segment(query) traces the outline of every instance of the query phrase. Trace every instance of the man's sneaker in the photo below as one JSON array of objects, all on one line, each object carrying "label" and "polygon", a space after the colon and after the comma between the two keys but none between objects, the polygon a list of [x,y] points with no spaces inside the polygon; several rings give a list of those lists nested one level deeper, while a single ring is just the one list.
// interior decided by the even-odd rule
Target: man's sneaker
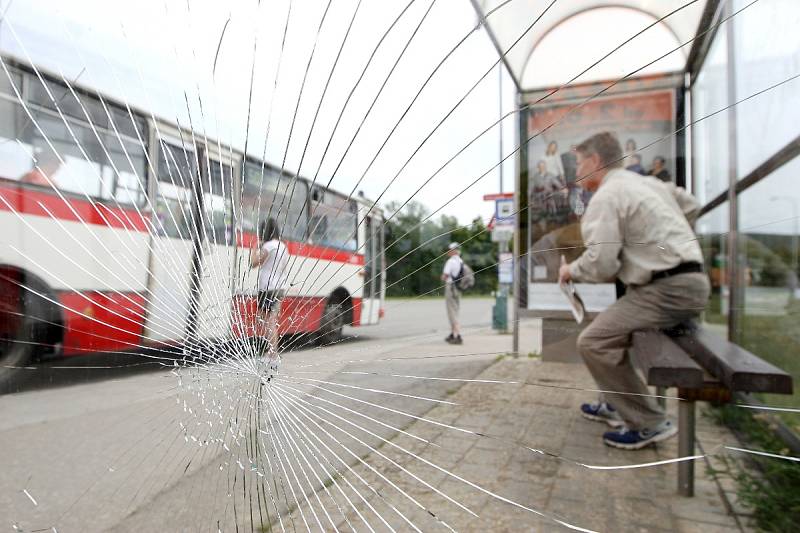
[{"label": "man's sneaker", "polygon": [[452,333],[451,333],[445,339],[444,338],[445,342],[451,343],[454,339],[454,337]]},{"label": "man's sneaker", "polygon": [[678,429],[670,420],[666,420],[653,429],[631,430],[624,427],[616,431],[608,432],[604,433],[603,438],[604,443],[610,446],[627,450],[636,450],[667,439],[677,434]]},{"label": "man's sneaker", "polygon": [[451,344],[456,344],[458,345],[463,344],[463,340],[461,336],[459,335],[454,337],[452,336],[445,340]]},{"label": "man's sneaker", "polygon": [[624,426],[624,422],[619,414],[612,406],[605,402],[598,402],[594,403],[585,403],[581,405],[581,413],[584,418],[595,421],[604,422],[610,426],[615,428]]}]

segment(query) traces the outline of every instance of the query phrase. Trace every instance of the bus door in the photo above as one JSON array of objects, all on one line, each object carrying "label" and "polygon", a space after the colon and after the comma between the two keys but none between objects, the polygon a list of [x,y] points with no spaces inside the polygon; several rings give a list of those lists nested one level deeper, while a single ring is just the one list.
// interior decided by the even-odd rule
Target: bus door
[{"label": "bus door", "polygon": [[365,325],[378,323],[383,289],[383,273],[382,220],[380,216],[370,215],[366,220],[364,253],[365,257],[363,298],[362,305],[360,324]]},{"label": "bus door", "polygon": [[216,153],[212,148],[202,162],[200,177],[200,189],[202,193],[199,231],[202,241],[202,256],[198,297],[197,320],[197,334],[202,338],[218,339],[229,336],[231,329],[231,311],[236,258],[236,242],[233,199],[238,196],[234,190],[235,175],[238,174],[239,162]]},{"label": "bus door", "polygon": [[189,298],[195,252],[195,229],[196,205],[193,199],[193,189],[197,174],[197,156],[192,146],[180,141],[177,137],[171,138],[163,137],[155,143],[156,156],[152,159],[157,160],[152,240],[148,289],[149,293],[145,337],[151,341],[183,340],[186,331],[191,305]]}]

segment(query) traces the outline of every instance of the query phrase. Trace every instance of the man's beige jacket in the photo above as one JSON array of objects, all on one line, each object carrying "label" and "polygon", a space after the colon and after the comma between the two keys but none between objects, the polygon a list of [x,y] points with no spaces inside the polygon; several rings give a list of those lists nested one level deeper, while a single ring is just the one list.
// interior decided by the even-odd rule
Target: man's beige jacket
[{"label": "man's beige jacket", "polygon": [[612,169],[604,178],[599,188],[590,201],[581,222],[582,237],[587,250],[569,266],[572,279],[581,282],[607,282],[618,278],[627,285],[643,285],[649,282],[653,273],[669,269],[685,262],[703,262],[703,256],[693,229],[694,222],[699,210],[699,205],[695,198],[683,189],[649,176],[644,176],[621,169]]}]

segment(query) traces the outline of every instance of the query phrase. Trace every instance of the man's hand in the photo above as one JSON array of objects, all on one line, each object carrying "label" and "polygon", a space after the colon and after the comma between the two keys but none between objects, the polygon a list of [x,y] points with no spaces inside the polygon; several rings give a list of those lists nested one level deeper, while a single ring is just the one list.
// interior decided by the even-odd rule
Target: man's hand
[{"label": "man's hand", "polygon": [[564,262],[561,265],[559,269],[559,274],[558,278],[560,283],[565,283],[571,280],[571,275],[569,267],[569,264]]}]

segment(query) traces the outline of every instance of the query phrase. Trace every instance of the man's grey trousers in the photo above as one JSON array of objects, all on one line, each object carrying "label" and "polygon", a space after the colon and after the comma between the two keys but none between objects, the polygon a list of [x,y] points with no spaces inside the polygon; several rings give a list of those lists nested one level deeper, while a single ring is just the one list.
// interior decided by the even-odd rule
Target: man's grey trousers
[{"label": "man's grey trousers", "polygon": [[445,300],[448,319],[452,330],[458,321],[460,304],[460,291],[454,287],[454,283],[447,283],[445,287]]},{"label": "man's grey trousers", "polygon": [[710,290],[707,275],[702,273],[687,273],[657,280],[649,284],[641,286],[629,286],[625,295],[596,317],[592,323],[580,334],[577,344],[580,353],[600,389],[607,391],[622,392],[627,394],[604,393],[604,399],[619,412],[629,429],[638,430],[646,428],[653,428],[664,420],[665,413],[656,402],[643,379],[635,370],[628,352],[633,332],[639,330],[669,328],[684,320],[697,317],[706,306]]}]

